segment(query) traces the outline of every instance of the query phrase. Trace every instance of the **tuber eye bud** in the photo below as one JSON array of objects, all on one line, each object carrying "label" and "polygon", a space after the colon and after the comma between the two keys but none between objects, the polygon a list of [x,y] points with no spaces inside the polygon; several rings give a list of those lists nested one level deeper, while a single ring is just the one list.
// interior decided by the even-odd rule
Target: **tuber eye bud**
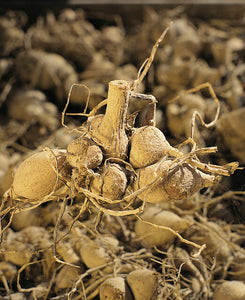
[{"label": "tuber eye bud", "polygon": [[100,148],[95,142],[88,138],[81,136],[70,143],[67,148],[67,161],[71,166],[80,169],[78,170],[83,170],[84,168],[93,169],[99,167],[102,162],[103,158],[102,150]]},{"label": "tuber eye bud", "polygon": [[145,126],[143,127],[137,128],[132,136],[131,141],[131,148],[129,156],[129,160],[131,164],[134,168],[143,168],[150,165],[155,163],[163,157],[168,154],[175,153],[176,157],[180,156],[178,150],[174,148],[169,144],[164,135],[159,129],[153,126]]},{"label": "tuber eye bud", "polygon": [[65,167],[66,150],[56,149],[51,152],[43,152],[37,153],[24,160],[18,168],[14,176],[13,184],[12,188],[15,195],[19,197],[23,197],[32,200],[37,200],[48,195],[52,192],[60,188],[65,184],[59,178],[57,182],[56,162],[58,167],[58,171]]}]

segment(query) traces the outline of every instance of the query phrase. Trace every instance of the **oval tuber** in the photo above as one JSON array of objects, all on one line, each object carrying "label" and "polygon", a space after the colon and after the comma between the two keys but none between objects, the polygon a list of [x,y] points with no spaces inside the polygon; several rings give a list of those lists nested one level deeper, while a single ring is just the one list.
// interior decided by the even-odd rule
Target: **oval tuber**
[{"label": "oval tuber", "polygon": [[[26,198],[32,200],[39,200],[62,187],[64,183],[59,177],[59,175],[57,179],[57,173],[64,167],[66,150],[56,149],[52,150],[52,154],[48,152],[43,152],[37,153],[24,160],[18,168],[14,176],[12,188],[15,196],[20,197]],[[56,173],[56,162],[58,169]]]},{"label": "oval tuber", "polygon": [[106,265],[111,259],[106,248],[98,244],[97,241],[83,241],[83,242],[79,244],[80,249],[79,249],[82,260],[87,267],[90,268],[94,268],[99,266]]},{"label": "oval tuber", "polygon": [[[193,167],[187,163],[179,163],[175,164],[172,160],[162,160],[154,164],[137,170],[137,178],[134,183],[133,188],[135,191],[148,185],[150,187],[145,191],[139,194],[138,196],[141,200],[152,203],[156,203],[165,202],[169,200],[179,200],[184,199],[192,195],[197,192],[201,189],[205,187],[212,186],[216,182],[217,178],[216,176],[207,174]],[[155,185],[153,183],[156,181]]]},{"label": "oval tuber", "polygon": [[67,265],[64,265],[57,275],[54,282],[55,284],[55,291],[58,292],[63,289],[71,289],[75,281],[79,279],[79,273],[78,269]]}]

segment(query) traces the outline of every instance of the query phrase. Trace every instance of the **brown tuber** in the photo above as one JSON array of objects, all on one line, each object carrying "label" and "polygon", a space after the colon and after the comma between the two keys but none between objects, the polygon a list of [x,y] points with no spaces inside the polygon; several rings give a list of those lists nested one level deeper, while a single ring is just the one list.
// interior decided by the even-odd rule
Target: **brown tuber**
[{"label": "brown tuber", "polygon": [[8,102],[8,110],[9,116],[18,120],[23,121],[27,121],[25,122],[36,120],[42,125],[52,130],[57,129],[59,123],[57,117],[58,111],[57,106],[52,103],[47,101],[45,94],[38,90],[27,90],[16,90],[9,95]]},{"label": "brown tuber", "polygon": [[177,103],[171,103],[167,105],[166,112],[168,120],[168,128],[173,136],[178,137],[184,136],[186,137],[190,136],[191,130],[191,122],[194,111],[198,111],[204,118],[205,113],[204,113],[206,105],[204,99],[200,96],[196,94],[189,94],[187,95],[183,95]]},{"label": "brown tuber", "polygon": [[146,269],[141,269],[133,271],[127,275],[127,282],[134,296],[134,300],[149,300],[156,299],[157,294],[157,290],[159,278],[159,273]]},{"label": "brown tuber", "polygon": [[165,190],[169,196],[169,199],[174,200],[178,200],[186,198],[191,196],[203,188],[206,187],[212,186],[217,180],[216,176],[207,174],[199,170],[187,163],[183,163],[183,164],[175,166],[169,169],[167,175],[165,183],[164,181]]},{"label": "brown tuber", "polygon": [[79,276],[79,272],[78,269],[67,265],[64,265],[62,269],[60,270],[55,279],[55,291],[58,292],[63,289],[68,289],[72,288],[73,285],[76,280],[78,280]]},{"label": "brown tuber", "polygon": [[85,265],[89,268],[95,268],[99,266],[105,265],[111,261],[111,259],[108,252],[106,248],[101,245],[100,245],[98,241],[94,241],[90,240],[92,241],[83,241],[78,243],[77,245],[79,248],[81,258]]},{"label": "brown tuber", "polygon": [[229,112],[222,115],[217,124],[217,130],[219,141],[221,147],[229,149],[232,154],[243,164],[245,163],[245,153],[244,149],[245,145],[245,134],[244,130],[245,126],[245,107],[240,108]]},{"label": "brown tuber", "polygon": [[71,84],[78,81],[78,77],[72,65],[65,60],[62,56],[55,53],[49,53],[39,50],[30,50],[19,53],[16,59],[16,70],[21,81],[29,83],[30,88],[39,88],[42,90],[48,90],[53,89],[58,99],[59,100],[65,99]]}]

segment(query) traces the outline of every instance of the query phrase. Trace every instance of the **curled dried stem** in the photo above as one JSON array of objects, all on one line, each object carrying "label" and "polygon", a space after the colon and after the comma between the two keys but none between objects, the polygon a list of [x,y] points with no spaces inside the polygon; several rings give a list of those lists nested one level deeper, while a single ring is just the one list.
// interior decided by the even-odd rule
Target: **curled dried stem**
[{"label": "curled dried stem", "polygon": [[[75,83],[73,83],[70,88],[68,94],[67,100],[64,108],[62,112],[61,121],[62,126],[66,128],[67,129],[72,132],[73,131],[80,133],[81,132],[76,129],[77,128],[71,129],[65,124],[65,116],[67,115],[71,115],[84,116],[88,117],[91,115],[86,113],[89,102],[90,94],[90,90],[86,85]],[[83,113],[66,113],[68,107],[70,102],[70,98],[71,96],[72,90],[75,86],[82,87],[86,88],[88,91],[88,95],[87,97],[85,106],[84,111]]]},{"label": "curled dried stem", "polygon": [[196,87],[189,89],[185,91],[179,95],[169,101],[168,103],[172,103],[178,100],[183,96],[189,94],[194,93],[201,90],[207,87],[211,96],[215,102],[217,106],[216,114],[212,122],[206,123],[203,119],[203,118],[198,111],[195,111],[193,114],[191,124],[191,138],[193,141],[193,151],[196,147],[196,143],[194,142],[194,138],[196,119],[198,119],[205,128],[209,128],[215,125],[219,117],[220,111],[220,103],[212,86],[209,82],[208,82],[201,84]]},{"label": "curled dried stem", "polygon": [[169,25],[163,32],[154,45],[151,52],[150,57],[146,60],[144,62],[141,67],[139,71],[138,78],[132,83],[131,87],[131,91],[135,90],[139,85],[142,81],[146,75],[154,59],[155,55],[160,43],[162,42],[166,35],[172,24],[172,21]]}]

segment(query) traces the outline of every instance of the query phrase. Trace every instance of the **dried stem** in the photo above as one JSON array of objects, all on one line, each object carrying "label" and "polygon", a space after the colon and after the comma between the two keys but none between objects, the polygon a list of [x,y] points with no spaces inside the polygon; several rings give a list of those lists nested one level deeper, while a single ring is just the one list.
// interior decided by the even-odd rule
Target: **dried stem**
[{"label": "dried stem", "polygon": [[128,81],[120,80],[110,81],[109,86],[107,104],[106,112],[103,119],[101,123],[98,127],[93,128],[93,125],[91,125],[91,130],[89,134],[97,143],[103,147],[105,154],[111,157],[121,158],[123,159],[127,157],[127,153],[128,139],[125,130],[126,117],[129,99],[130,85]]},{"label": "dried stem", "polygon": [[216,95],[212,86],[209,82],[208,82],[201,84],[196,87],[190,89],[185,91],[186,92],[182,93],[169,101],[169,103],[172,103],[178,100],[183,96],[189,94],[199,91],[207,87],[211,96],[215,102],[217,106],[216,114],[215,115],[214,119],[210,123],[206,123],[203,119],[203,118],[198,111],[196,111],[193,113],[191,125],[191,138],[193,141],[193,150],[195,150],[196,144],[194,141],[195,123],[196,119],[198,118],[203,126],[206,128],[209,128],[215,125],[218,119],[220,112],[220,103]]},{"label": "dried stem", "polygon": [[170,24],[164,31],[158,39],[156,43],[155,43],[153,47],[149,58],[145,61],[140,69],[140,71],[142,70],[141,74],[138,77],[133,83],[131,87],[131,89],[132,91],[136,89],[142,81],[146,75],[153,61],[157,50],[160,43],[161,43],[169,29],[172,24],[172,21]]}]

